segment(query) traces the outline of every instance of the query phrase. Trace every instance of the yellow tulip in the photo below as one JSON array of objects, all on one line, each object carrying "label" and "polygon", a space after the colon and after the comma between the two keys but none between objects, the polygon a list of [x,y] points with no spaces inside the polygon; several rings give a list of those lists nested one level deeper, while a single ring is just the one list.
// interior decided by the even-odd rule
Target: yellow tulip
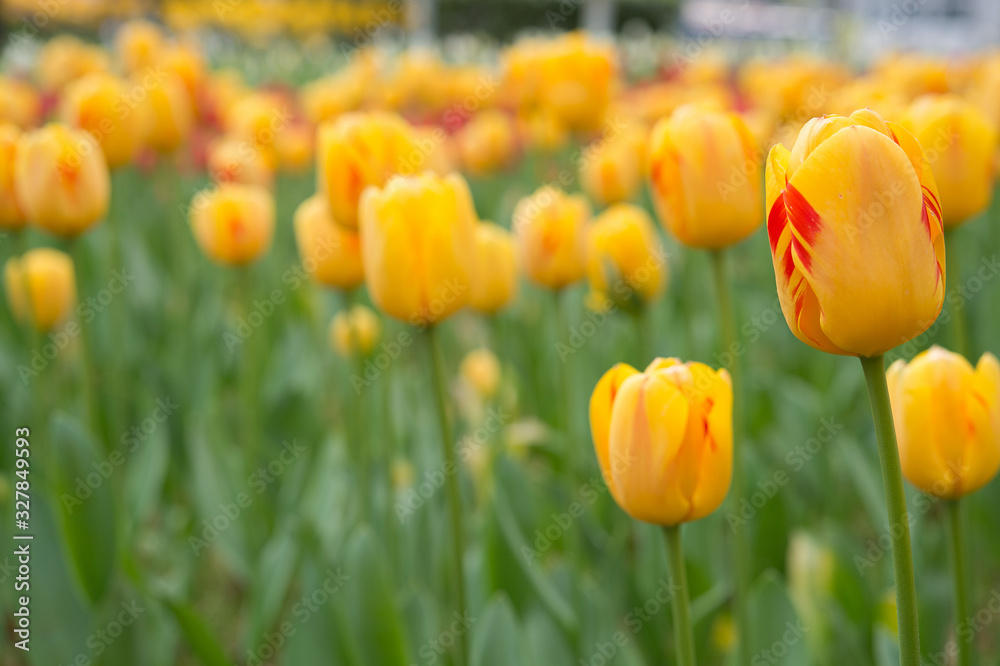
[{"label": "yellow tulip", "polygon": [[568,195],[554,186],[543,186],[517,203],[513,215],[513,226],[517,241],[520,260],[529,278],[540,285],[555,289],[561,289],[581,279],[584,275],[585,227],[591,215],[590,207],[581,195]]},{"label": "yellow tulip", "polygon": [[17,142],[15,165],[15,188],[18,201],[30,221],[49,232],[60,236],[74,237],[84,232],[103,219],[108,209],[110,194],[110,179],[107,165],[97,141],[87,132],[56,123],[51,123],[42,128],[23,134]]},{"label": "yellow tulip", "polygon": [[1000,467],[1000,363],[990,352],[983,355],[975,368],[962,356],[936,346],[916,356],[908,365],[901,359],[892,364],[886,373],[903,474],[911,483],[927,493],[942,498],[955,499],[974,492],[992,480]]},{"label": "yellow tulip", "polygon": [[156,64],[178,78],[187,92],[186,99],[193,117],[199,116],[200,105],[204,97],[203,91],[206,74],[205,64],[202,56],[198,49],[190,44],[174,44],[165,48],[158,58]]},{"label": "yellow tulip", "polygon": [[617,81],[617,61],[613,46],[596,42],[582,32],[569,34],[552,40],[537,65],[541,82],[539,93],[541,104],[553,112],[560,120],[561,124],[571,130],[587,132],[597,130],[603,121]]},{"label": "yellow tulip", "polygon": [[604,141],[597,141],[581,154],[580,163],[580,177],[583,188],[592,199],[599,204],[605,206],[632,199],[642,185],[643,165],[637,154],[634,141],[630,136],[621,135]]},{"label": "yellow tulip", "polygon": [[597,384],[590,402],[591,431],[600,467],[612,495],[621,508],[634,518],[649,523],[671,526],[699,519],[713,512],[723,501],[728,491],[732,474],[733,438],[732,422],[733,402],[731,378],[726,370],[715,370],[703,364],[670,358],[654,360],[642,374],[627,364],[618,364],[606,373]]},{"label": "yellow tulip", "polygon": [[21,134],[17,126],[9,123],[0,123],[0,229],[11,230],[18,230],[26,226],[27,220],[23,211],[17,200],[15,185],[15,168],[17,144]]},{"label": "yellow tulip", "polygon": [[488,110],[478,114],[457,132],[455,138],[459,155],[465,171],[473,176],[486,176],[507,166],[512,160],[516,147],[516,137],[513,123],[506,113],[495,110]]},{"label": "yellow tulip", "polygon": [[629,204],[617,204],[593,219],[587,232],[587,275],[593,290],[621,303],[628,302],[635,296],[648,303],[661,294],[667,283],[666,253],[652,220],[642,208]]},{"label": "yellow tulip", "polygon": [[124,82],[112,75],[104,73],[92,73],[78,79],[68,85],[62,98],[61,119],[69,125],[88,131],[99,143],[109,167],[113,169],[130,162],[141,147],[148,129],[144,109],[137,104],[130,104],[131,95]]},{"label": "yellow tulip", "polygon": [[904,129],[869,110],[859,110],[849,117],[826,116],[808,121],[790,152],[780,144],[770,150],[766,175],[768,230],[779,299],[790,329],[800,340],[824,352],[875,357],[917,336],[935,321],[943,305],[945,266],[944,243],[939,201],[930,166],[917,140]]},{"label": "yellow tulip", "polygon": [[166,74],[148,89],[148,96],[146,102],[151,120],[146,143],[159,153],[169,154],[173,152],[187,139],[194,121],[190,98],[182,80],[174,74]]},{"label": "yellow tulip", "polygon": [[5,289],[12,312],[19,320],[28,321],[40,332],[49,331],[68,317],[75,301],[75,282],[73,262],[69,255],[51,248],[37,248],[26,253],[20,258],[13,257],[6,262],[4,273]]},{"label": "yellow tulip", "polygon": [[339,311],[332,320],[329,331],[331,345],[338,354],[345,358],[349,358],[355,355],[366,356],[373,350],[378,342],[381,332],[381,324],[377,315],[369,308],[360,304],[355,304],[350,309]]},{"label": "yellow tulip", "polygon": [[36,61],[36,73],[40,86],[43,90],[56,92],[60,91],[69,83],[89,73],[110,70],[107,55],[100,47],[87,44],[73,36],[61,35],[48,41],[42,48]]},{"label": "yellow tulip", "polygon": [[286,172],[301,173],[308,171],[313,164],[314,154],[315,129],[310,125],[300,123],[291,125],[276,134],[274,146],[278,161],[279,168]]},{"label": "yellow tulip", "polygon": [[495,354],[489,348],[479,348],[468,352],[462,360],[460,366],[460,373],[464,381],[483,399],[489,399],[495,395],[500,383],[501,371],[500,363]]},{"label": "yellow tulip", "polygon": [[372,299],[381,310],[394,317],[415,325],[433,324],[446,318],[467,304],[474,271],[476,213],[467,184],[461,176],[452,173],[444,177],[428,172],[418,176],[401,176],[393,178],[382,188],[370,187],[365,190],[359,206],[361,242],[366,284]]},{"label": "yellow tulip", "polygon": [[331,217],[324,197],[317,194],[301,203],[294,215],[294,228],[297,244],[304,268],[313,278],[323,285],[348,290],[358,287],[364,280],[360,240],[357,231],[336,224]]},{"label": "yellow tulip", "polygon": [[994,181],[994,155],[997,144],[996,133],[989,120],[976,106],[955,96],[926,96],[920,98],[911,105],[900,123],[916,137],[928,156],[940,197],[941,210],[945,227],[954,227],[986,209],[991,201]]},{"label": "yellow tulip", "polygon": [[133,20],[124,24],[115,35],[115,46],[127,72],[136,73],[153,66],[165,47],[165,42],[163,34],[159,27],[149,21],[141,20]]},{"label": "yellow tulip", "polygon": [[358,227],[358,203],[362,192],[368,185],[383,186],[391,176],[407,169],[408,160],[420,155],[415,146],[413,130],[400,116],[380,112],[345,114],[335,121],[321,125],[317,133],[318,189],[327,197],[331,212],[338,223],[351,227]]},{"label": "yellow tulip", "polygon": [[655,125],[650,140],[650,174],[653,198],[660,221],[685,245],[699,248],[718,249],[743,241],[760,226],[762,219],[762,200],[759,183],[759,153],[751,134],[738,115],[694,105],[685,105]]},{"label": "yellow tulip", "polygon": [[26,81],[8,77],[0,76],[0,122],[10,122],[24,130],[35,127],[41,114],[41,101],[38,92]]},{"label": "yellow tulip", "polygon": [[272,166],[265,156],[263,151],[254,145],[249,139],[233,135],[224,135],[214,140],[209,144],[207,152],[207,166],[211,180],[216,183],[235,182],[256,185],[267,188],[272,187],[274,176]]},{"label": "yellow tulip", "polygon": [[249,264],[267,252],[271,244],[275,220],[274,201],[269,191],[259,186],[234,183],[227,183],[198,193],[194,197],[189,214],[190,222],[194,236],[199,246],[208,257],[221,264],[236,265]]},{"label": "yellow tulip", "polygon": [[496,224],[483,222],[476,226],[475,240],[476,252],[474,267],[475,276],[471,283],[470,306],[483,313],[494,313],[512,300],[517,291],[517,272],[513,238],[510,232]]}]

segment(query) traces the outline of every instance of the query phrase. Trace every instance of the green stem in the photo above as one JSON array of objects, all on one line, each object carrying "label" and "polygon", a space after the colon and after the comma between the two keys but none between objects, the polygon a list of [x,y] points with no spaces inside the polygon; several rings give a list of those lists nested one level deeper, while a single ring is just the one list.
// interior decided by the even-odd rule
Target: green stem
[{"label": "green stem", "polygon": [[[961,515],[961,507],[960,500],[947,501],[948,525],[950,540],[950,553],[953,572],[954,620],[956,627],[960,624],[967,615],[967,593],[968,589],[966,568],[965,547]],[[967,666],[971,664],[970,653],[967,643],[956,636],[956,642],[958,650],[956,666]]]},{"label": "green stem", "polygon": [[[726,274],[724,250],[713,250],[711,256],[715,284],[718,300],[723,358],[733,357],[728,369],[733,383],[734,409],[734,427],[732,497],[734,502],[738,502],[745,497],[745,470],[742,444],[738,438],[743,434],[743,419],[742,378],[739,359],[735,353],[737,338],[733,305],[729,284]],[[735,613],[739,637],[738,646],[739,664],[749,664],[751,660],[749,634],[749,616],[747,600],[751,574],[749,557],[752,550],[746,539],[746,530],[737,530],[733,535],[733,557],[735,561]]]},{"label": "green stem", "polygon": [[694,666],[696,662],[690,607],[689,593],[686,576],[681,538],[681,525],[663,527],[666,540],[672,587],[675,591],[671,598],[671,604],[673,615],[677,662],[678,666]]},{"label": "green stem", "polygon": [[[956,353],[968,358],[970,351],[970,345],[966,309],[968,305],[967,299],[958,297],[948,298],[950,306],[952,343]],[[960,246],[956,228],[945,229],[947,276],[947,282],[952,285],[959,283],[962,278],[960,256]]]},{"label": "green stem", "polygon": [[[84,397],[88,411],[91,430],[102,442],[106,450],[111,446],[110,437],[105,428],[100,401],[100,379],[94,358],[92,333],[89,329],[95,322],[79,322],[80,346],[83,369],[83,379]],[[87,285],[91,278],[87,251],[81,238],[77,238],[72,241],[71,252],[74,260],[78,292],[87,293]]]},{"label": "green stem", "polygon": [[[445,463],[452,536],[452,554],[453,564],[450,570],[452,577],[452,586],[458,613],[464,613],[466,607],[465,586],[463,567],[464,535],[458,479],[459,469],[456,462],[451,427],[447,411],[447,398],[443,363],[437,337],[436,327],[432,325],[427,328],[427,338],[432,364],[432,371],[435,390],[443,453]],[[461,633],[455,643],[454,658],[455,666],[464,666],[467,660],[467,647],[466,634]]]},{"label": "green stem", "polygon": [[894,569],[900,654],[901,666],[919,666],[920,662],[917,597],[910,539],[910,529],[903,480],[885,374],[883,355],[860,358],[866,380],[876,433],[889,521]]},{"label": "green stem", "polygon": [[636,337],[637,353],[636,355],[639,359],[639,367],[644,367],[649,364],[653,357],[653,353],[651,349],[649,329],[650,307],[644,303],[631,312],[634,332]]},{"label": "green stem", "polygon": [[[565,479],[567,483],[567,492],[571,492],[575,485],[576,461],[571,410],[571,394],[572,390],[570,372],[570,355],[561,361],[561,367],[557,368],[559,385],[557,393],[558,413],[558,419],[557,423],[563,430],[565,445],[564,451]],[[553,309],[556,328],[556,342],[560,343],[563,334],[569,330],[567,322],[566,311],[568,300],[568,291],[564,288],[553,292],[554,298]]]}]

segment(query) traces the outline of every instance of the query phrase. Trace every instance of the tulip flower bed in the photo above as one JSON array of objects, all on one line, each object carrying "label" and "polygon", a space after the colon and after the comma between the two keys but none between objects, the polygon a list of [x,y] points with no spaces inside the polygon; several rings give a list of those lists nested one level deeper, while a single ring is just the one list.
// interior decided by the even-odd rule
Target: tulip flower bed
[{"label": "tulip flower bed", "polygon": [[[951,61],[897,55],[858,75],[835,63],[799,57],[726,66],[710,57],[645,78],[625,68],[616,49],[581,33],[517,41],[489,64],[451,63],[417,49],[392,56],[365,47],[310,80],[244,83],[251,73],[213,67],[211,56],[147,23],[131,21],[106,48],[59,36],[41,47],[29,76],[0,76],[0,218],[5,295],[0,311],[1,535],[12,546],[0,559],[0,602],[6,621],[0,664],[458,666],[720,664],[989,664],[1000,658],[1000,426],[1000,262],[1000,210],[993,195],[1000,63],[994,55]],[[30,536],[30,575],[17,559],[18,537]]]}]

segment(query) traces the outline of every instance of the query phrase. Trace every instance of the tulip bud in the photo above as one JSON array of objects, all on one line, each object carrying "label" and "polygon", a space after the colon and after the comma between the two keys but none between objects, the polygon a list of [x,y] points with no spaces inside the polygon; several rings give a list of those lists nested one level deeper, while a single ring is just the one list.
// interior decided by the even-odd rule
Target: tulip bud
[{"label": "tulip bud", "polygon": [[463,168],[467,173],[476,176],[484,176],[494,173],[507,166],[512,160],[516,146],[516,138],[513,123],[505,113],[495,110],[488,110],[478,114],[458,131],[455,138]]},{"label": "tulip bud", "polygon": [[104,73],[93,73],[76,80],[67,86],[62,102],[61,117],[68,125],[85,130],[93,136],[100,145],[108,165],[112,169],[129,163],[140,148],[148,130],[145,116],[137,105],[128,105],[129,92],[123,82],[112,75]]},{"label": "tulip bud", "polygon": [[909,364],[899,359],[888,368],[887,378],[903,474],[913,484],[925,492],[940,498],[955,499],[974,492],[992,480],[1000,467],[1000,364],[990,352],[983,355],[975,368],[962,356],[935,346],[914,358]]},{"label": "tulip bud", "polygon": [[630,204],[616,204],[594,219],[587,232],[587,273],[591,287],[596,293],[604,294],[621,305],[631,301],[636,295],[646,304],[661,294],[667,282],[666,253],[651,219],[643,209]]},{"label": "tulip bud", "polygon": [[209,144],[207,154],[207,165],[211,180],[216,183],[225,183],[232,182],[256,185],[267,188],[272,187],[274,176],[272,167],[262,150],[243,137],[225,135],[214,140]]},{"label": "tulip bud", "polygon": [[199,246],[207,256],[218,263],[232,265],[243,265],[251,263],[267,252],[271,244],[274,227],[274,203],[272,195],[263,187],[233,183],[228,183],[197,193],[194,197],[189,214],[192,231]]},{"label": "tulip bud", "polygon": [[12,312],[19,320],[29,322],[40,332],[47,332],[66,319],[71,312],[76,296],[73,261],[66,253],[50,248],[37,248],[26,253],[20,258],[12,258],[7,261],[4,272],[5,289]]},{"label": "tulip bud", "polygon": [[483,313],[491,314],[508,304],[514,297],[517,287],[517,274],[513,238],[510,232],[496,224],[486,222],[482,222],[476,226],[476,260],[474,266],[475,278],[471,281],[470,306]]},{"label": "tulip bud", "polygon": [[486,348],[479,348],[469,352],[463,359],[460,365],[460,373],[463,379],[481,398],[486,399],[492,398],[496,393],[500,381],[501,369],[499,361],[494,353]]},{"label": "tulip bud", "polygon": [[168,45],[158,57],[157,66],[166,70],[174,76],[170,77],[180,81],[186,92],[186,101],[193,117],[198,117],[199,105],[203,96],[203,86],[205,78],[205,64],[202,56],[198,49],[191,44],[178,44]]},{"label": "tulip bud", "polygon": [[313,163],[314,155],[314,142],[315,130],[311,125],[301,124],[292,124],[276,135],[274,147],[278,160],[279,168],[286,172],[295,173],[302,173],[308,171]]},{"label": "tulip bud", "polygon": [[513,215],[513,226],[517,241],[520,260],[529,278],[540,285],[555,289],[561,289],[581,279],[584,274],[585,226],[591,215],[590,206],[581,195],[568,195],[554,186],[543,186],[517,203]]},{"label": "tulip bud", "polygon": [[632,199],[642,184],[642,163],[638,158],[633,140],[629,137],[620,136],[613,139],[595,142],[580,157],[580,178],[584,189],[591,198],[599,204],[605,206]]},{"label": "tulip bud", "polygon": [[145,102],[149,111],[150,123],[147,139],[147,144],[159,153],[168,154],[174,152],[187,138],[191,130],[194,120],[191,100],[182,80],[176,74],[167,73],[148,89],[148,96]]},{"label": "tulip bud", "polygon": [[945,227],[954,227],[986,209],[992,198],[994,179],[994,158],[997,142],[996,134],[987,117],[974,104],[953,96],[925,96],[914,102],[905,115],[902,123],[917,139],[927,154],[940,197],[942,215]]},{"label": "tulip bud", "polygon": [[0,229],[11,230],[18,230],[23,228],[27,222],[25,215],[17,200],[15,185],[15,167],[17,143],[21,135],[20,130],[15,125],[8,123],[0,123]]},{"label": "tulip bud", "polygon": [[466,181],[456,174],[443,177],[428,172],[419,176],[402,176],[391,179],[383,188],[369,187],[364,192],[359,207],[362,254],[368,291],[376,305],[387,314],[414,325],[433,324],[446,318],[467,304],[474,269],[476,213]]},{"label": "tulip bud", "polygon": [[44,44],[35,62],[36,78],[44,91],[59,92],[69,83],[87,74],[94,72],[104,72],[109,70],[108,56],[101,47],[85,43],[73,36],[63,34],[50,40]]},{"label": "tulip bud", "polygon": [[926,330],[936,319],[943,305],[945,264],[941,210],[930,166],[918,142],[906,130],[866,109],[855,112],[850,117],[826,116],[808,121],[790,152],[780,144],[773,147],[768,158],[766,179],[769,238],[781,307],[792,332],[803,342],[832,354],[878,356]]},{"label": "tulip bud", "polygon": [[110,194],[110,178],[106,162],[98,144],[88,132],[56,123],[50,123],[42,128],[23,134],[17,142],[15,165],[15,187],[17,199],[29,220],[50,233],[66,237],[74,237],[84,232],[103,219],[108,209]]},{"label": "tulip bud", "polygon": [[41,114],[41,102],[39,94],[28,82],[13,78],[0,76],[0,122],[7,122],[12,123],[23,130],[35,127]]},{"label": "tulip bud", "polygon": [[614,500],[633,518],[654,524],[670,526],[699,519],[713,512],[724,500],[731,482],[733,446],[732,425],[732,384],[727,370],[714,370],[702,363],[657,358],[642,374],[626,364],[618,364],[606,373],[597,384],[590,402],[591,431],[600,467]]},{"label": "tulip bud", "polygon": [[355,355],[366,356],[371,353],[378,341],[381,333],[381,326],[378,316],[369,308],[360,304],[355,304],[348,310],[343,310],[337,313],[331,323],[329,332],[331,346],[340,355],[345,358],[349,358]]},{"label": "tulip bud", "polygon": [[159,27],[149,21],[141,20],[131,20],[123,25],[115,36],[115,48],[128,73],[137,73],[154,65],[165,47],[165,42],[163,34]]},{"label": "tulip bud", "polygon": [[304,269],[316,280],[326,286],[348,290],[358,287],[364,280],[360,238],[356,231],[336,224],[330,216],[325,198],[317,193],[299,205],[294,216],[294,229],[298,248]]},{"label": "tulip bud", "polygon": [[378,112],[345,114],[335,121],[321,125],[317,133],[318,190],[326,196],[331,212],[338,223],[354,228],[358,227],[358,205],[362,191],[371,184],[381,188],[392,175],[411,169],[409,160],[424,154],[415,147],[412,128],[399,116]]},{"label": "tulip bud", "polygon": [[760,226],[762,215],[759,176],[760,157],[752,135],[738,115],[686,104],[657,123],[650,138],[650,176],[653,197],[659,219],[681,243],[697,248],[718,249],[743,241]]}]

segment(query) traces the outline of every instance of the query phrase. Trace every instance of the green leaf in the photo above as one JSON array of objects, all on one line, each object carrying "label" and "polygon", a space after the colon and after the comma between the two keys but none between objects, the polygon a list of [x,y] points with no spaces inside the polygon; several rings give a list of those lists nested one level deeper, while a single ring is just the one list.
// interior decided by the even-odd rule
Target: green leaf
[{"label": "green leaf", "polygon": [[263,548],[254,581],[250,628],[247,633],[248,647],[255,645],[261,638],[261,633],[270,630],[283,606],[295,571],[299,553],[299,548],[294,535],[282,529]]},{"label": "green leaf", "polygon": [[784,582],[776,572],[770,570],[763,573],[755,582],[749,591],[748,600],[750,611],[750,653],[770,664],[793,666],[808,663],[808,652],[805,638],[810,628],[802,623],[790,599]]},{"label": "green leaf", "polygon": [[[471,666],[520,666],[526,662],[520,654],[518,647],[522,643],[519,636],[517,620],[510,602],[505,595],[500,594],[494,597],[485,608],[480,619],[473,625],[471,647]],[[555,661],[554,663],[567,663]]]},{"label": "green leaf", "polygon": [[183,603],[165,599],[164,602],[174,616],[180,627],[184,637],[189,646],[205,666],[233,666],[223,646],[202,617],[191,607]]},{"label": "green leaf", "polygon": [[404,666],[408,665],[406,650],[407,643],[401,618],[393,597],[393,591],[383,558],[381,545],[369,528],[365,527],[356,532],[349,541],[344,572],[348,578],[346,589],[349,597],[350,619],[363,654],[363,663],[385,666]]}]

